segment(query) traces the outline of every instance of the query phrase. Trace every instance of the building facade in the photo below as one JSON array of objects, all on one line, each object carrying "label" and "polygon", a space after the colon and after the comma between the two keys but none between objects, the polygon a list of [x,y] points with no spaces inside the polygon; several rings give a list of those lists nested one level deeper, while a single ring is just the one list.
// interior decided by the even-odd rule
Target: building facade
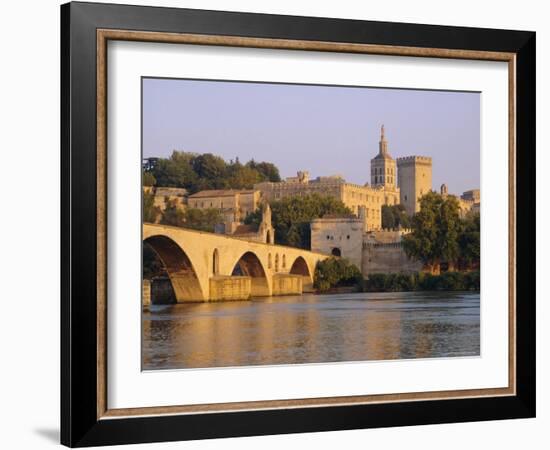
[{"label": "building facade", "polygon": [[311,222],[311,247],[312,251],[345,258],[358,267],[364,276],[375,273],[412,273],[422,270],[422,264],[414,260],[409,259],[403,249],[401,241],[402,236],[411,230],[388,230],[368,231],[365,223],[361,218],[353,217],[325,217]]},{"label": "building facade", "polygon": [[406,156],[408,157],[397,158],[398,178],[398,182],[400,193],[400,203],[404,206],[407,213],[411,216],[420,210],[420,198],[425,194],[432,190],[432,161],[431,157],[421,156]]},{"label": "building facade", "polygon": [[457,201],[459,206],[459,212],[461,217],[464,217],[470,213],[480,213],[480,189],[474,189],[466,191],[459,197],[455,195],[448,193],[448,189],[446,184],[442,184],[440,190],[440,194],[444,197],[450,196],[455,197]]},{"label": "building facade", "polygon": [[233,222],[238,223],[242,222],[247,215],[255,211],[259,208],[261,199],[261,192],[257,190],[234,190],[208,190],[200,191],[188,197],[188,207],[202,209],[217,209],[221,211],[225,222]]},{"label": "building facade", "polygon": [[163,187],[144,186],[142,192],[153,195],[153,205],[158,208],[160,212],[157,217],[155,222],[159,221],[161,217],[161,214],[166,208],[170,204],[183,211],[187,205],[187,190],[183,188]]}]

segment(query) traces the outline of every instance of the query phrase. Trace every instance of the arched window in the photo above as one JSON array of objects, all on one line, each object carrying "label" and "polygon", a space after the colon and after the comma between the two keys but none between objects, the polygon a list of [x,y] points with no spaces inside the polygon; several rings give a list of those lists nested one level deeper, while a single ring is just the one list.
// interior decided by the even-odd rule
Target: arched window
[{"label": "arched window", "polygon": [[275,257],[275,272],[278,272],[279,268],[279,254],[276,254]]},{"label": "arched window", "polygon": [[287,255],[283,254],[282,259],[282,267],[283,269],[286,268],[286,256]]},{"label": "arched window", "polygon": [[270,252],[268,255],[268,269],[271,269],[272,267],[272,255]]},{"label": "arched window", "polygon": [[213,253],[213,262],[212,271],[213,275],[218,275],[219,273],[219,254],[217,249],[215,249]]}]

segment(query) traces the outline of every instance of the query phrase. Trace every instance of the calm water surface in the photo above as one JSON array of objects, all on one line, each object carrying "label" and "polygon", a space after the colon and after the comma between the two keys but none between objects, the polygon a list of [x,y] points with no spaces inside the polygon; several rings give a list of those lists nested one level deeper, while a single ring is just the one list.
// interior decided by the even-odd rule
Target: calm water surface
[{"label": "calm water surface", "polygon": [[415,292],[411,293],[364,293],[273,297],[240,302],[200,303],[145,307],[143,311],[143,366],[144,370],[276,364],[316,363],[323,362],[467,356],[480,355],[480,322],[479,293],[433,292]]}]

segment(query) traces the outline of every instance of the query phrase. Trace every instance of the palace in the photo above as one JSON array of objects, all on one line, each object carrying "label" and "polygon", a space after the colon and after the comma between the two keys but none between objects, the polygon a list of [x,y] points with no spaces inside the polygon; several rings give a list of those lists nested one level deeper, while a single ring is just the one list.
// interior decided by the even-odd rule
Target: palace
[{"label": "palace", "polygon": [[260,191],[264,199],[269,202],[276,201],[286,197],[304,195],[315,193],[332,196],[341,201],[357,216],[363,216],[369,230],[378,230],[382,228],[381,211],[382,205],[390,205],[403,204],[410,216],[420,209],[419,202],[421,196],[431,190],[432,178],[432,161],[430,157],[422,156],[409,156],[395,160],[389,153],[384,125],[382,125],[378,154],[371,160],[370,175],[370,184],[360,185],[347,182],[340,176],[318,177],[310,181],[308,172],[304,171],[298,172],[296,177],[291,177],[281,182],[264,182],[254,185],[254,189]]},{"label": "palace", "polygon": [[[377,155],[370,160],[370,182],[363,185],[348,182],[340,175],[320,176],[311,180],[308,171],[299,171],[295,177],[289,177],[279,182],[263,182],[255,184],[251,190],[208,190],[198,192],[180,200],[182,193],[172,190],[157,188],[155,202],[159,207],[161,199],[167,198],[185,207],[203,209],[219,209],[223,216],[223,222],[216,226],[216,233],[254,242],[274,244],[274,230],[271,224],[271,211],[269,204],[285,198],[312,194],[327,195],[339,200],[351,210],[351,216],[327,216],[311,221],[311,250],[320,254],[340,256],[348,259],[362,270],[363,274],[382,272],[413,272],[421,270],[419,262],[408,260],[401,245],[401,237],[411,230],[382,230],[382,206],[402,204],[410,216],[420,211],[420,198],[432,190],[432,158],[425,156],[407,156],[394,159],[389,150],[384,125],[382,125]],[[479,188],[464,192],[458,199],[462,217],[470,211],[480,211],[480,193]],[[262,220],[259,226],[244,225],[245,216],[262,208]],[[443,184],[440,189],[441,195],[448,196],[447,186]]]}]

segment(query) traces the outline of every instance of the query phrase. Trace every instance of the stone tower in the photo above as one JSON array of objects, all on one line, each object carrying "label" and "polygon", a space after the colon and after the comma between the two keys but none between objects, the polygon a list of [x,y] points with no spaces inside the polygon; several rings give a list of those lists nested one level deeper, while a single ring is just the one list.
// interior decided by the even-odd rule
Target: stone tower
[{"label": "stone tower", "polygon": [[270,205],[266,202],[262,208],[262,220],[259,226],[258,234],[262,237],[262,242],[269,244],[274,244],[275,231],[272,225],[272,215]]},{"label": "stone tower", "polygon": [[400,190],[400,203],[405,207],[407,214],[412,215],[420,210],[420,197],[432,190],[432,161],[431,157],[419,156],[407,156],[409,157],[397,158],[398,176],[398,182]]},{"label": "stone tower", "polygon": [[379,144],[379,153],[371,161],[371,185],[374,187],[383,187],[392,190],[394,190],[396,186],[396,178],[397,174],[396,169],[396,162],[391,156],[388,151],[388,143],[385,136],[385,129],[383,124],[381,127],[381,136]]}]

